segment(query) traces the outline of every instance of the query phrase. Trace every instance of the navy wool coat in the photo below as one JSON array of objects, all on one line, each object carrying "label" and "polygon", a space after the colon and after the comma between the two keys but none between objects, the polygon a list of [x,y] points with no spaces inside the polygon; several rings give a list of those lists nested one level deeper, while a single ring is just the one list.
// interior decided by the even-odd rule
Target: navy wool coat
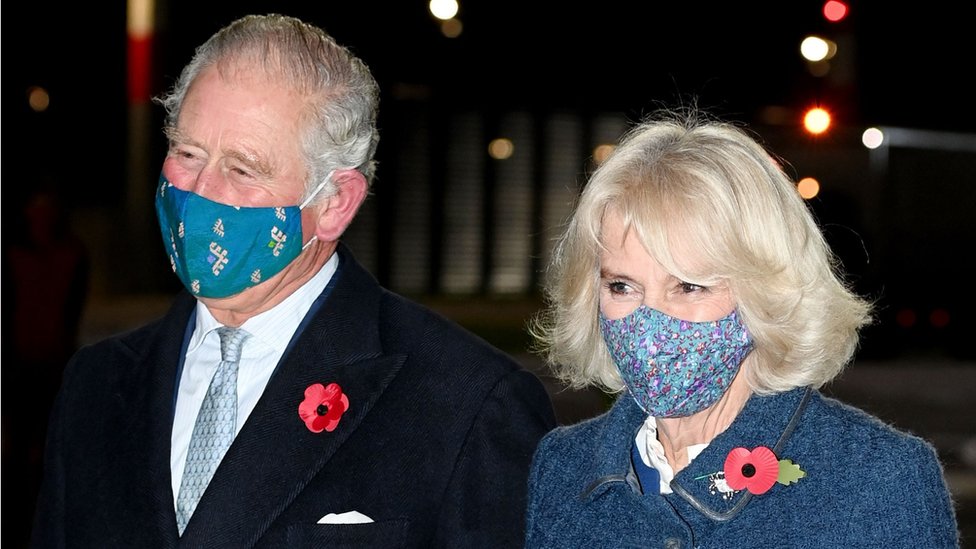
[{"label": "navy wool coat", "polygon": [[[368,547],[521,547],[523,540],[527,473],[538,440],[556,424],[550,400],[541,381],[506,355],[433,312],[385,290],[340,246],[340,264],[326,299],[282,359],[257,404],[222,461],[181,538],[177,534],[170,468],[170,440],[181,347],[196,300],[182,292],[164,318],[144,327],[81,349],[68,365],[50,423],[43,482],[33,534],[33,547],[131,548]],[[338,382],[351,404],[333,432],[311,433],[297,413],[309,384]],[[367,524],[317,524],[326,514],[359,511],[374,521]]]}]

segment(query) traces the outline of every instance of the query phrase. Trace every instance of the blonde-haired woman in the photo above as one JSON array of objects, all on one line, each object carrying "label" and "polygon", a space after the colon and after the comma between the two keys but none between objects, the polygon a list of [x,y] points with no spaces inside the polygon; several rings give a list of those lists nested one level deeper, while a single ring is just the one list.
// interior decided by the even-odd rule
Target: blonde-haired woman
[{"label": "blonde-haired woman", "polygon": [[849,291],[813,216],[776,160],[754,138],[738,127],[694,114],[664,113],[633,128],[591,177],[555,253],[546,287],[549,306],[533,325],[533,333],[555,374],[572,387],[595,386],[621,395],[609,412],[579,424],[558,428],[543,439],[535,455],[530,479],[526,547],[549,547],[957,547],[959,542],[953,507],[937,455],[928,442],[896,430],[865,413],[822,395],[818,389],[838,375],[856,351],[859,330],[870,321],[871,304]]}]

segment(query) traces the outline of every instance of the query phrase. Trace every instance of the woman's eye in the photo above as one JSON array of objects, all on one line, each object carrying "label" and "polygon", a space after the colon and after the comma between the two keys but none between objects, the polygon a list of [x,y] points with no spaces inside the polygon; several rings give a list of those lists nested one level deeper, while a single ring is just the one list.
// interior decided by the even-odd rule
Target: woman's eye
[{"label": "woman's eye", "polygon": [[699,292],[705,290],[706,288],[702,286],[696,284],[684,282],[681,282],[679,285],[681,292],[686,294],[691,293]]},{"label": "woman's eye", "polygon": [[630,288],[626,283],[618,281],[612,281],[607,283],[607,287],[611,294],[622,295],[629,293]]}]

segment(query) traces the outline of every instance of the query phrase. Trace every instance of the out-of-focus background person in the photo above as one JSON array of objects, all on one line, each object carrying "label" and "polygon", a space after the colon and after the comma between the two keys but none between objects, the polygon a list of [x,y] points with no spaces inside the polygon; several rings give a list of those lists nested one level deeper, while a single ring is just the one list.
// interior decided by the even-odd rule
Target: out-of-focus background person
[{"label": "out-of-focus background person", "polygon": [[4,391],[2,406],[4,501],[10,504],[9,515],[5,515],[5,524],[16,531],[25,520],[28,524],[32,513],[21,505],[34,501],[41,477],[42,459],[48,412],[61,382],[63,369],[79,344],[83,311],[89,295],[90,264],[88,247],[73,229],[71,214],[57,188],[49,182],[39,181],[13,199],[17,209],[5,221],[18,237],[3,239],[1,264],[3,285],[2,328],[2,380]]}]

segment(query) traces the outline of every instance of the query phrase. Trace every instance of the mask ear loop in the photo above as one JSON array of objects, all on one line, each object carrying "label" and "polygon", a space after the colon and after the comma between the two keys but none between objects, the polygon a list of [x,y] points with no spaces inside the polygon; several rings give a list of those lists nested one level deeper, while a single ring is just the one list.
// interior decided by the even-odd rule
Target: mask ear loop
[{"label": "mask ear loop", "polygon": [[[299,210],[303,210],[330,180],[331,180],[335,170],[331,170],[323,180],[303,202],[298,206]],[[302,245],[301,251],[303,251],[317,240],[317,236],[313,234],[309,241]]]},{"label": "mask ear loop", "polygon": [[312,235],[308,242],[307,242],[302,246],[301,251],[303,251],[310,246],[313,242],[317,240],[317,236],[316,235]]},{"label": "mask ear loop", "polygon": [[331,170],[323,180],[303,202],[298,206],[300,210],[304,209],[329,181],[331,180],[335,170]]}]

